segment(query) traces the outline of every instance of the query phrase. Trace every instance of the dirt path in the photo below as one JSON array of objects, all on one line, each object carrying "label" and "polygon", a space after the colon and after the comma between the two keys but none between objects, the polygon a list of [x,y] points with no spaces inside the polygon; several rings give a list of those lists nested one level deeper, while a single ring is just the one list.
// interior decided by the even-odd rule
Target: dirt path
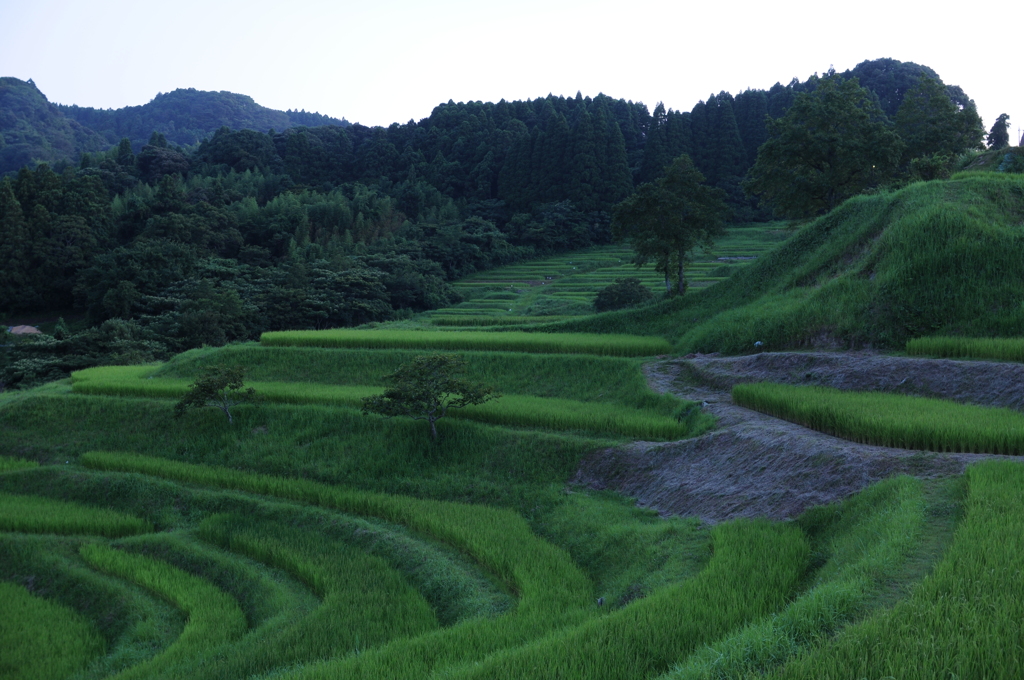
[{"label": "dirt path", "polygon": [[670,443],[638,442],[593,453],[583,461],[572,482],[598,489],[611,489],[636,498],[639,505],[655,509],[663,515],[696,516],[713,523],[737,517],[765,516],[775,520],[793,518],[810,506],[838,501],[887,476],[904,473],[927,478],[960,474],[970,462],[999,456],[933,453],[857,444],[734,405],[729,391],[734,383],[767,380],[797,384],[825,385],[850,390],[878,390],[943,397],[965,402],[1021,408],[1024,404],[1024,365],[889,357],[868,353],[766,353],[741,357],[693,356],[650,363],[644,369],[651,388],[704,404],[704,410],[718,418],[718,429],[698,438]]}]

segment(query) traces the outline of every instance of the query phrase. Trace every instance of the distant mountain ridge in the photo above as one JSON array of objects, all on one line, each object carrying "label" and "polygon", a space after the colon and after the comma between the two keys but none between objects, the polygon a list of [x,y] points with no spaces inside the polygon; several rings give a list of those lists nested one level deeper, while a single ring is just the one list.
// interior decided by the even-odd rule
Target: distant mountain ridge
[{"label": "distant mountain ridge", "polygon": [[127,137],[138,152],[154,132],[162,134],[169,143],[184,146],[196,144],[222,127],[257,130],[263,132],[301,126],[313,127],[331,125],[346,127],[351,124],[346,120],[304,111],[280,111],[261,106],[248,96],[223,91],[217,92],[202,91],[192,88],[159,94],[147,104],[116,109],[102,109],[50,103],[33,82],[4,76],[0,80],[0,174],[13,171],[32,162],[74,161],[81,153],[105,150]]}]

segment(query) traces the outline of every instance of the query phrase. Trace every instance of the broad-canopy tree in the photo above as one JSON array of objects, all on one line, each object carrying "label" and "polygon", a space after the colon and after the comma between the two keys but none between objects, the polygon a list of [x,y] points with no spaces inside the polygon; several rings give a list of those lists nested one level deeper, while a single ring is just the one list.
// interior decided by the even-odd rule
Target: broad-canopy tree
[{"label": "broad-canopy tree", "polygon": [[895,116],[896,131],[905,144],[904,161],[908,163],[913,159],[931,156],[956,156],[969,150],[979,148],[985,132],[973,101],[968,100],[962,107],[955,103],[946,87],[937,79],[924,76],[907,93]]},{"label": "broad-canopy tree", "polygon": [[854,79],[844,79],[831,72],[818,79],[814,91],[798,94],[785,116],[768,122],[768,139],[760,148],[745,188],[773,206],[779,214],[791,217],[807,217],[831,210],[847,199],[879,183],[891,175],[901,158],[903,145],[874,97]]},{"label": "broad-canopy tree", "polygon": [[175,406],[175,417],[181,417],[188,409],[201,408],[209,406],[219,408],[226,416],[229,423],[233,423],[231,408],[241,403],[254,400],[256,395],[254,389],[244,387],[244,366],[211,366],[205,368],[189,387],[188,391]]},{"label": "broad-canopy tree", "polygon": [[470,382],[464,378],[466,363],[460,356],[441,354],[419,355],[382,379],[387,386],[385,393],[362,399],[362,410],[363,414],[374,413],[388,417],[401,416],[428,421],[432,440],[436,441],[438,437],[436,422],[447,414],[450,409],[485,403],[501,396],[493,388]]},{"label": "broad-canopy tree", "polygon": [[[728,209],[725,202],[725,191],[704,184],[704,177],[696,168],[688,155],[684,154],[674,160],[663,177],[640,186],[635,194],[614,207],[612,225],[613,237],[617,240],[628,240],[635,251],[633,262],[638,266],[654,261],[657,271],[664,273],[667,292],[681,294],[686,290],[685,267],[690,260],[692,251],[698,247],[709,249],[717,236],[722,233]],[[673,292],[671,277],[674,272],[676,276],[676,285]]]},{"label": "broad-canopy tree", "polygon": [[1009,147],[1009,136],[1008,132],[1009,124],[1009,114],[1003,113],[997,118],[990,131],[987,138],[987,144],[991,150],[1000,150]]}]

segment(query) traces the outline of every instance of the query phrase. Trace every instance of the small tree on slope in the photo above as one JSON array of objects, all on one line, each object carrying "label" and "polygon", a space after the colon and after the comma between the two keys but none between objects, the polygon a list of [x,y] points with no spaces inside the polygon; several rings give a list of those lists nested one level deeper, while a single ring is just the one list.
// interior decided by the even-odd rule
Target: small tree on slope
[{"label": "small tree on slope", "polygon": [[188,409],[212,406],[218,408],[224,412],[230,423],[234,422],[230,409],[238,404],[255,399],[255,391],[251,388],[243,389],[244,370],[242,366],[227,367],[223,366],[206,367],[195,381],[191,384],[187,393],[175,406],[175,417],[181,417]]},{"label": "small tree on slope", "polygon": [[500,396],[493,388],[466,381],[463,377],[466,362],[455,355],[433,354],[414,357],[413,361],[403,364],[393,373],[382,378],[388,387],[382,395],[364,398],[362,409],[363,414],[376,413],[387,417],[402,416],[429,421],[432,440],[437,441],[436,421],[447,415],[449,409],[484,403]]}]

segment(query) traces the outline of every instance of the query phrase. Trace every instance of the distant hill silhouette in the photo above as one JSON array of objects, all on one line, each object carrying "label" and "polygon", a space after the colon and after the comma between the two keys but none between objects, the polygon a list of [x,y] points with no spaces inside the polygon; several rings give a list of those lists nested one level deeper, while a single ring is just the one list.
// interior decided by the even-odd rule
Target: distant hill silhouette
[{"label": "distant hill silhouette", "polygon": [[127,137],[136,151],[146,144],[154,132],[162,134],[169,143],[184,146],[196,144],[222,127],[257,130],[263,132],[300,126],[351,125],[348,121],[305,111],[280,111],[261,106],[248,96],[227,92],[209,92],[189,88],[159,94],[147,104],[116,109],[100,109],[50,103],[33,82],[6,77],[0,79],[0,174],[16,170],[32,162],[53,162],[63,159],[75,161],[81,153],[104,150]]},{"label": "distant hill silhouette", "polygon": [[0,82],[0,174],[17,169],[34,161],[54,162],[61,159],[72,158],[85,151],[91,152],[106,149],[111,145],[103,136],[67,117],[41,93],[32,81],[24,81],[11,77],[1,77]]}]

